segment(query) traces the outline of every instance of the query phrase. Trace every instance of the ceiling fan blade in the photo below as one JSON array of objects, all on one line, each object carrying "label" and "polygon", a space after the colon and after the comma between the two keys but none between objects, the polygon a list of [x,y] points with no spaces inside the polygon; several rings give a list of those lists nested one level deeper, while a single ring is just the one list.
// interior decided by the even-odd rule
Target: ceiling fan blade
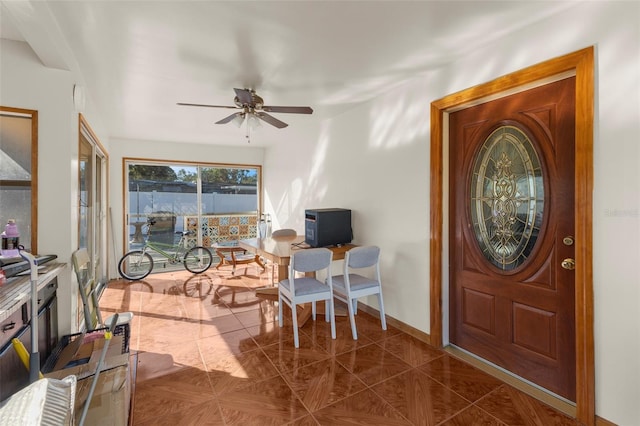
[{"label": "ceiling fan blade", "polygon": [[242,105],[251,105],[252,103],[252,95],[251,91],[244,89],[242,89],[234,88],[234,90],[238,99]]},{"label": "ceiling fan blade", "polygon": [[180,102],[176,105],[183,106],[189,106],[200,107],[219,108],[224,108],[237,109],[237,107],[235,106],[226,106],[214,105],[202,104],[184,103],[180,103]]},{"label": "ceiling fan blade", "polygon": [[257,110],[254,114],[264,121],[278,128],[283,128],[288,126],[288,124],[281,121],[270,115],[263,112],[257,112]]},{"label": "ceiling fan blade", "polygon": [[264,111],[278,113],[287,113],[308,114],[312,114],[313,109],[309,107],[289,106],[263,106],[262,109]]},{"label": "ceiling fan blade", "polygon": [[241,111],[230,115],[216,122],[215,124],[225,124],[231,122],[234,118],[243,114],[243,112]]}]

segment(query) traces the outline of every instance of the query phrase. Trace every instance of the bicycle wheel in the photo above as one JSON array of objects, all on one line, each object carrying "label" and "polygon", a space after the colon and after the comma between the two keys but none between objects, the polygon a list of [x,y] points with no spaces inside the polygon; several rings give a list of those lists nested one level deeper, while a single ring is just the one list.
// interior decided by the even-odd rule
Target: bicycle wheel
[{"label": "bicycle wheel", "polygon": [[139,250],[135,250],[127,253],[121,258],[118,264],[118,270],[121,276],[130,280],[139,280],[144,278],[149,275],[153,268],[153,259],[150,255]]},{"label": "bicycle wheel", "polygon": [[201,246],[197,246],[189,249],[186,253],[183,260],[184,266],[188,271],[194,273],[198,274],[204,272],[211,266],[213,259],[211,252],[206,248]]}]

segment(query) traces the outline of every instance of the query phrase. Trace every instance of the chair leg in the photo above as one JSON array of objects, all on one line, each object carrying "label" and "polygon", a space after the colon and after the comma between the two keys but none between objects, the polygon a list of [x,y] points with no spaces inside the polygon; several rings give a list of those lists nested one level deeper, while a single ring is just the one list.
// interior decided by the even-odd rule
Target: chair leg
[{"label": "chair leg", "polygon": [[314,300],[312,303],[312,318],[315,322],[316,318],[316,303]]},{"label": "chair leg", "polygon": [[355,312],[354,303],[352,302],[357,302],[357,299],[352,299],[347,302],[348,310],[348,312],[350,320],[351,327],[353,340],[358,340],[357,333],[355,319]]},{"label": "chair leg", "polygon": [[330,312],[331,333],[332,339],[336,339],[336,333],[335,316],[334,305],[334,301],[333,297],[330,297],[327,301],[329,305],[327,311]]},{"label": "chair leg", "polygon": [[325,320],[326,322],[330,322],[330,313],[332,313],[332,308],[330,305],[330,299],[326,299],[328,300],[325,300]]},{"label": "chair leg", "polygon": [[381,320],[382,330],[387,330],[386,320],[382,295],[381,291],[380,293],[378,293],[379,308]]},{"label": "chair leg", "polygon": [[292,314],[293,327],[294,337],[294,347],[299,348],[298,324],[297,317],[297,311],[296,306],[297,305],[292,302],[291,306]]},{"label": "chair leg", "polygon": [[354,315],[357,315],[357,299],[352,299]]},{"label": "chair leg", "polygon": [[283,306],[283,301],[281,295],[279,295],[278,298],[278,317],[279,327],[282,328],[283,326],[283,309],[282,304]]}]

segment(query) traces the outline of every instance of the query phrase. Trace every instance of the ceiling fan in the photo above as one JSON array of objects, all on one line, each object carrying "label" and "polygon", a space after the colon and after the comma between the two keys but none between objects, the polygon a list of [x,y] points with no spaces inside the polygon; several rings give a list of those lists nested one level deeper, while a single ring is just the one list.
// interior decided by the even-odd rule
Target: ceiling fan
[{"label": "ceiling fan", "polygon": [[283,128],[289,125],[267,113],[267,112],[278,113],[310,114],[314,111],[310,107],[290,106],[270,106],[264,105],[263,99],[252,89],[242,89],[234,88],[236,95],[234,99],[235,106],[228,106],[201,104],[185,103],[177,103],[177,105],[184,106],[206,107],[213,108],[221,108],[240,109],[240,111],[234,113],[216,122],[215,124],[225,124],[231,122],[235,122],[239,127],[245,119],[249,120],[257,118],[266,122],[278,128]]}]

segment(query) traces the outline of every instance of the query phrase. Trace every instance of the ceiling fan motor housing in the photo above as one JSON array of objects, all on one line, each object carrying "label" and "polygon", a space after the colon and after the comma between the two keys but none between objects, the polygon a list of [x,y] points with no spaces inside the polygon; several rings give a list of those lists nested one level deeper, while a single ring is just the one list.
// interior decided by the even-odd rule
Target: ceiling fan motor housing
[{"label": "ceiling fan motor housing", "polygon": [[243,103],[236,94],[234,98],[234,102],[237,107],[241,108],[245,107],[249,107],[256,110],[261,110],[264,104],[264,102],[262,98],[256,94],[254,90],[250,89],[244,89],[249,92],[250,92],[251,96],[251,101],[248,103]]}]

